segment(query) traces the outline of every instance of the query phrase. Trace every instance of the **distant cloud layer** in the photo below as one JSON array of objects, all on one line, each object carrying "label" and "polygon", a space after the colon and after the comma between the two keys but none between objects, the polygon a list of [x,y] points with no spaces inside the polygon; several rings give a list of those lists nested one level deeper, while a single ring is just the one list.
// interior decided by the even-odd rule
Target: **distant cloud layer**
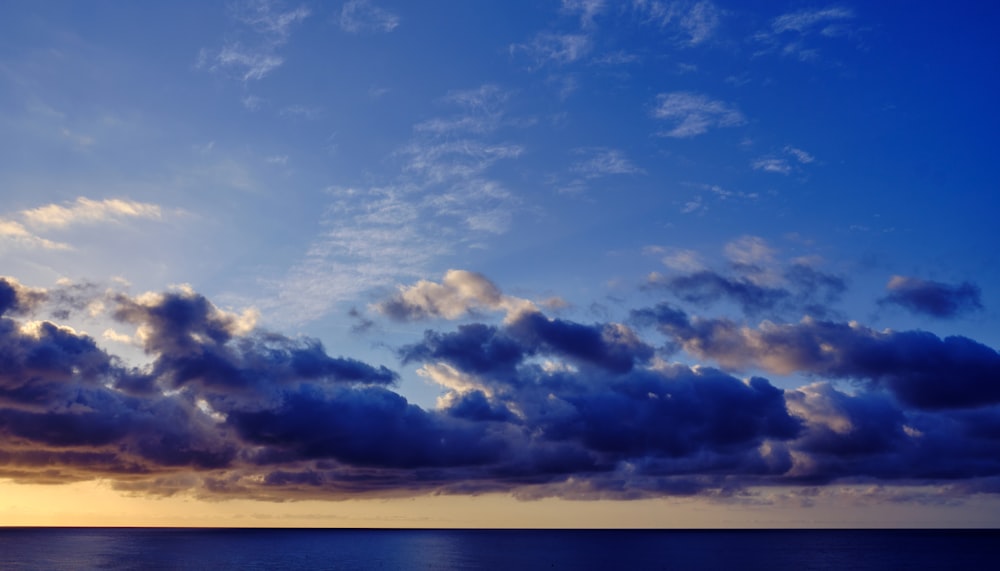
[{"label": "distant cloud layer", "polygon": [[[389,368],[330,353],[317,339],[289,337],[257,327],[255,312],[225,312],[188,287],[136,296],[69,285],[49,290],[27,287],[10,278],[0,279],[0,476],[24,482],[59,482],[106,477],[120,489],[156,495],[187,491],[208,497],[292,498],[509,491],[521,497],[616,498],[701,494],[722,497],[750,487],[856,481],[934,484],[940,492],[995,491],[1000,475],[1000,353],[971,339],[913,331],[876,331],[858,324],[812,319],[752,327],[721,318],[700,318],[666,303],[632,311],[629,323],[583,323],[546,316],[532,303],[504,295],[486,276],[454,269],[439,283],[421,280],[373,309],[396,319],[475,317],[474,309],[507,311],[502,325],[466,321],[447,331],[428,329],[420,340],[398,347],[398,358],[443,389],[436,409],[418,408],[392,389],[398,375]],[[147,366],[131,367],[105,351],[88,335],[37,317],[103,308],[150,357]],[[678,293],[709,299],[728,297],[752,306],[787,291],[703,271],[669,283]],[[716,366],[672,363],[641,335],[652,328],[668,338],[667,347]],[[734,377],[741,370],[810,375],[813,382],[784,391],[762,376]],[[732,258],[743,263],[767,261],[772,253],[750,239],[732,245]],[[840,281],[809,271],[788,283],[823,283],[839,292]]]}]

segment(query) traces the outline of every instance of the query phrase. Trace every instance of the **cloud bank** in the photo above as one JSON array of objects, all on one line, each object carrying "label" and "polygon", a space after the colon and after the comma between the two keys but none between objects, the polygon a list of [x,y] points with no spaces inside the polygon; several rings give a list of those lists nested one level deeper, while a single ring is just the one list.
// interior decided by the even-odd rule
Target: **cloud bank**
[{"label": "cloud bank", "polygon": [[[34,483],[104,478],[123,490],[151,494],[191,493],[206,498],[248,497],[271,500],[450,493],[510,492],[524,499],[546,496],[624,499],[697,493],[723,498],[749,488],[846,482],[878,482],[936,487],[940,494],[995,491],[1000,472],[1000,353],[974,340],[915,331],[876,331],[858,324],[812,319],[751,327],[721,318],[698,318],[666,303],[632,311],[629,323],[583,323],[546,316],[533,305],[523,305],[498,325],[475,321],[471,308],[502,309],[505,297],[485,276],[453,269],[440,284],[425,281],[403,289],[379,311],[398,318],[446,317],[466,320],[450,330],[427,329],[420,340],[397,349],[402,367],[417,365],[421,375],[440,386],[443,394],[433,410],[416,406],[394,390],[396,371],[330,352],[317,339],[289,337],[257,327],[254,312],[225,312],[190,288],[139,295],[70,286],[48,290],[27,287],[7,277],[0,284],[0,477]],[[134,367],[103,349],[89,335],[35,315],[70,315],[96,300],[121,327],[130,327],[149,360]],[[707,364],[668,362],[641,333],[653,327],[668,338],[669,346]],[[762,376],[736,377],[744,370],[811,376],[808,384],[784,391]]]}]

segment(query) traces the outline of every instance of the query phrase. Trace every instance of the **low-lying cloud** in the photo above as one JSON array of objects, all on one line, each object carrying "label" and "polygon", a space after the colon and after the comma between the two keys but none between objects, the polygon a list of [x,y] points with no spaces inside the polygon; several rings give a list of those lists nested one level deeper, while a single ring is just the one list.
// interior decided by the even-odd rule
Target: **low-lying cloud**
[{"label": "low-lying cloud", "polygon": [[[8,278],[0,281],[0,476],[18,481],[55,483],[103,477],[134,493],[289,499],[451,493],[509,492],[526,499],[547,496],[623,499],[682,494],[725,495],[748,487],[862,481],[939,485],[987,490],[990,479],[1000,477],[1000,354],[972,339],[911,331],[876,331],[857,324],[811,319],[750,327],[723,319],[698,318],[667,304],[633,311],[629,323],[583,323],[544,315],[537,307],[524,307],[499,324],[466,320],[447,330],[426,330],[421,339],[397,349],[403,367],[419,366],[419,373],[442,389],[435,409],[417,407],[394,389],[399,374],[387,367],[335,354],[314,338],[292,338],[256,327],[253,311],[239,314],[222,310],[190,288],[137,296],[79,288],[71,293],[31,288]],[[77,311],[86,293],[101,299],[110,317],[129,329],[149,358],[135,367],[104,349],[91,336],[35,315],[73,301],[67,312]],[[424,306],[398,297],[424,313],[444,316],[453,301],[457,317],[476,320],[465,308],[471,300],[500,300],[504,297],[484,276],[456,272],[442,284],[423,284]],[[654,327],[701,366],[666,361],[642,335]],[[737,377],[738,370],[807,375],[809,384],[784,390],[762,376]]]}]

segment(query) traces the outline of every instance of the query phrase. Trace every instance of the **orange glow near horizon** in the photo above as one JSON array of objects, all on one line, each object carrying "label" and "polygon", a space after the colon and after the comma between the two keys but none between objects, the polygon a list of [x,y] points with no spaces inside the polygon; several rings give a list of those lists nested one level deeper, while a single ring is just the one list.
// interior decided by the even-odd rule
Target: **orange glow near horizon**
[{"label": "orange glow near horizon", "polygon": [[207,501],[186,496],[163,498],[120,494],[104,482],[93,481],[62,485],[34,485],[0,482],[0,526],[161,527],[273,527],[350,528],[756,528],[835,527],[996,527],[1000,501],[991,499],[976,505],[923,507],[886,503],[863,505],[848,502],[826,501],[811,507],[789,504],[772,504],[765,507],[688,498],[627,501],[582,501],[551,499],[523,501],[499,493],[479,496],[422,496],[407,498],[330,501],[314,500],[276,503],[242,499]]}]

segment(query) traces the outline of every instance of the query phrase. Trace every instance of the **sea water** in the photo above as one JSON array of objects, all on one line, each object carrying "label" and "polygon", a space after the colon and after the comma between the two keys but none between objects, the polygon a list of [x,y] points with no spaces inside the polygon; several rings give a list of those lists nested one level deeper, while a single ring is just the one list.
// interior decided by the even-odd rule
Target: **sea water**
[{"label": "sea water", "polygon": [[433,569],[526,571],[535,569],[594,570],[662,569],[674,571],[724,569],[728,571],[889,570],[911,571],[996,569],[1000,563],[1000,531],[868,530],[545,530],[206,529],[84,528],[0,528],[0,570],[89,570],[93,569],[192,570],[286,570],[290,569],[387,570]]}]

